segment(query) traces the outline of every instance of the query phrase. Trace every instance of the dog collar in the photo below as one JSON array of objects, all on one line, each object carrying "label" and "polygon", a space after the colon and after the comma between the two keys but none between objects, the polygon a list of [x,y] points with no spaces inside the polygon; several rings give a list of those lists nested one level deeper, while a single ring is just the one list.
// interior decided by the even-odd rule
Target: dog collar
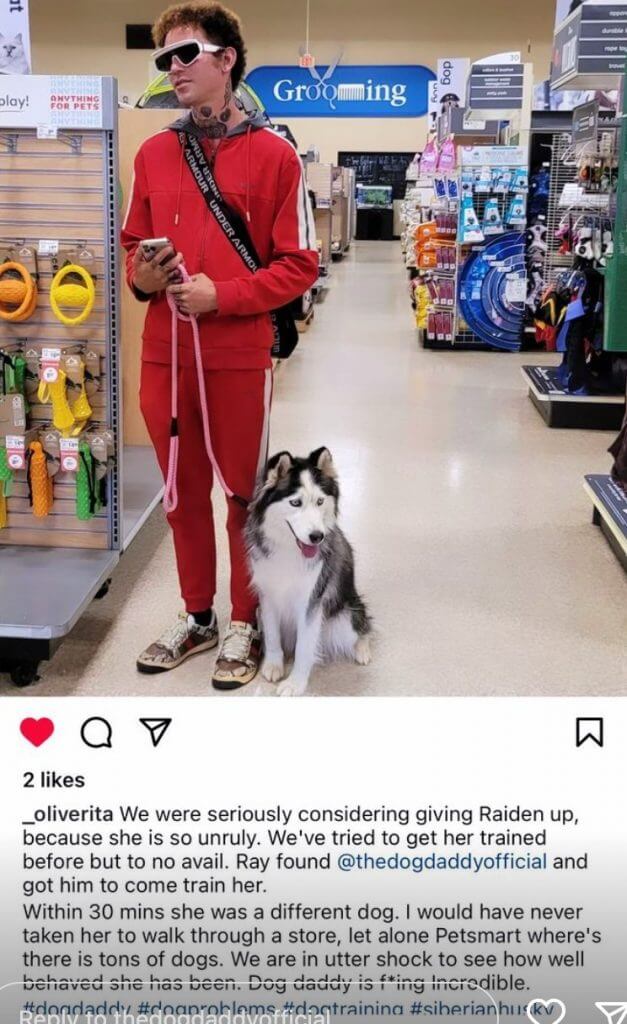
[{"label": "dog collar", "polygon": [[[91,314],[95,301],[95,283],[91,274],[84,268],[77,264],[68,264],[60,269],[53,279],[50,290],[50,303],[54,314],[61,323],[67,326],[75,326],[83,323]],[[62,311],[61,306],[81,311],[73,318]],[[82,283],[73,282],[63,283],[70,274],[78,277]]]}]

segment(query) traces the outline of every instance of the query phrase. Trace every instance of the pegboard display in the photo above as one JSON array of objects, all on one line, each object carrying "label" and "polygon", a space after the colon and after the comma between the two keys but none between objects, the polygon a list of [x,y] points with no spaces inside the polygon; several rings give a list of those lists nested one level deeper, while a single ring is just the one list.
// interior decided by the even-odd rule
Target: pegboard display
[{"label": "pegboard display", "polygon": [[29,84],[7,77],[8,89],[29,88],[37,126],[12,126],[9,112],[2,115],[0,130],[0,544],[117,550],[120,546],[120,506],[118,316],[117,300],[118,178],[115,83],[112,79],[33,76]]}]

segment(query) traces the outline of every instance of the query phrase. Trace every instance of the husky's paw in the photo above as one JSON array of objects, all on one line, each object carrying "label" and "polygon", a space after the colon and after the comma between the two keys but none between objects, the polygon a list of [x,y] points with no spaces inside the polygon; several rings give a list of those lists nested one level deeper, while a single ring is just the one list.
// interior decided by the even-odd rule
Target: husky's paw
[{"label": "husky's paw", "polygon": [[284,677],[284,663],[282,657],[266,657],[262,663],[261,674],[268,682],[275,683],[279,682]]},{"label": "husky's paw", "polygon": [[357,663],[363,666],[370,664],[372,655],[371,654],[370,638],[367,634],[366,636],[362,636],[356,641],[354,649],[354,658]]},{"label": "husky's paw", "polygon": [[282,697],[296,697],[301,696],[305,693],[307,686],[307,681],[301,681],[288,677],[279,685],[277,692],[277,696]]}]

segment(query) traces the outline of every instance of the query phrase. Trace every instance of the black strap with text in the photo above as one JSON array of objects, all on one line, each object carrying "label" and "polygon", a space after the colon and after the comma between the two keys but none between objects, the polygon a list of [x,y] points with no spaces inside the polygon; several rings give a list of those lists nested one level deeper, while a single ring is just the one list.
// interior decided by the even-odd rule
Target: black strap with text
[{"label": "black strap with text", "polygon": [[[180,132],[179,137],[187,163],[209,209],[227,238],[249,270],[254,274],[262,268],[262,264],[243,218],[226,203],[219,189],[199,141],[196,137]],[[298,342],[298,333],[293,315],[288,304],[270,312],[274,333],[273,356],[284,359],[290,356]]]}]

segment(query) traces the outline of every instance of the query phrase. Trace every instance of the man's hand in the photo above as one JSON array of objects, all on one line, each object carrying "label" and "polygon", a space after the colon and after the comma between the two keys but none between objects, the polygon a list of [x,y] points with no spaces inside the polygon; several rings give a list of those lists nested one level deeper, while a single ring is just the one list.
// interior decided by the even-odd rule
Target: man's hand
[{"label": "man's hand", "polygon": [[212,312],[217,309],[217,292],[213,281],[204,274],[194,274],[186,283],[171,284],[167,289],[168,293],[173,295],[178,308],[182,313],[196,315]]},{"label": "man's hand", "polygon": [[141,247],[137,247],[133,257],[133,283],[138,290],[149,295],[165,289],[171,283],[172,275],[183,261],[181,253],[176,254],[171,244],[159,252],[149,261],[145,259]]}]

